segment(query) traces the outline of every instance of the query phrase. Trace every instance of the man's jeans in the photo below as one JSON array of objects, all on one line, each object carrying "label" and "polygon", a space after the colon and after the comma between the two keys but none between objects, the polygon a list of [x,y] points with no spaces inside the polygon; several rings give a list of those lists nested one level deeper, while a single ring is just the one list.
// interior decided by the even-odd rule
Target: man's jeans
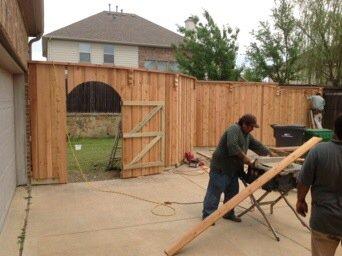
[{"label": "man's jeans", "polygon": [[[224,193],[224,203],[228,201],[237,194],[238,194],[239,190],[238,176],[229,177],[228,175],[221,172],[218,172],[211,169],[210,173],[208,186],[203,205],[202,217],[205,218],[215,211],[218,207],[220,200],[221,194]],[[234,216],[234,209],[233,209],[224,216],[229,217]]]}]

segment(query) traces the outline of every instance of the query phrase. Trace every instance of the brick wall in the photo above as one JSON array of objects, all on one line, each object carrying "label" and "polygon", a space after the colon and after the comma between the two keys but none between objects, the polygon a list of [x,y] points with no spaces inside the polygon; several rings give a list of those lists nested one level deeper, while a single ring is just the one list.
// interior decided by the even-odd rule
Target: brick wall
[{"label": "brick wall", "polygon": [[175,61],[175,58],[173,49],[169,48],[148,47],[141,47],[140,45],[139,50],[138,56],[139,60],[139,68],[144,68],[144,63],[146,60],[150,60],[169,61]]},{"label": "brick wall", "polygon": [[5,46],[6,50],[15,55],[16,61],[20,64],[22,68],[27,69],[28,51],[28,37],[25,26],[19,6],[17,1],[9,0],[0,0],[0,40],[1,44]]}]

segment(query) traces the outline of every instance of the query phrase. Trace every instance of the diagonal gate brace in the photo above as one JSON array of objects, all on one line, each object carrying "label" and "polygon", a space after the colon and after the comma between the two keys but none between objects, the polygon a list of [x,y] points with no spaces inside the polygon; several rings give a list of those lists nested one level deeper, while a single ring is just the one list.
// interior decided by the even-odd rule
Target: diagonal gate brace
[{"label": "diagonal gate brace", "polygon": [[200,223],[195,226],[189,230],[178,240],[163,252],[170,256],[174,255],[178,252],[185,246],[198,236],[224,215],[232,209],[266,183],[274,177],[289,165],[312,148],[323,139],[317,137],[313,137],[289,155],[268,171],[266,172],[256,180],[235,196],[230,200],[224,204]]}]

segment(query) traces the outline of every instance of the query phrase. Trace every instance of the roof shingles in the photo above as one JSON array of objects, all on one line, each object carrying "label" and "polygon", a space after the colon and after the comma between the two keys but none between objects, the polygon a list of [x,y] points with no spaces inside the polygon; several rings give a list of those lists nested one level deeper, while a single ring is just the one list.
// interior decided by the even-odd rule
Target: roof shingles
[{"label": "roof shingles", "polygon": [[123,44],[148,46],[165,47],[171,47],[172,44],[178,44],[183,40],[182,36],[134,14],[103,11],[99,13],[67,26],[45,35],[42,40],[49,38],[56,39],[62,39],[82,41],[107,42]]}]

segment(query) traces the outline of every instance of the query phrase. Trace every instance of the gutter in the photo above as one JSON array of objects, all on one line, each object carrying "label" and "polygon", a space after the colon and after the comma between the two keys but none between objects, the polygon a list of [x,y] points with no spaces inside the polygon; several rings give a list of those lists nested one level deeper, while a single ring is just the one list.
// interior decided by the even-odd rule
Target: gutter
[{"label": "gutter", "polygon": [[43,32],[40,33],[40,34],[29,41],[28,46],[29,50],[28,48],[29,54],[29,60],[32,60],[32,44],[35,42],[40,40],[43,34]]}]

